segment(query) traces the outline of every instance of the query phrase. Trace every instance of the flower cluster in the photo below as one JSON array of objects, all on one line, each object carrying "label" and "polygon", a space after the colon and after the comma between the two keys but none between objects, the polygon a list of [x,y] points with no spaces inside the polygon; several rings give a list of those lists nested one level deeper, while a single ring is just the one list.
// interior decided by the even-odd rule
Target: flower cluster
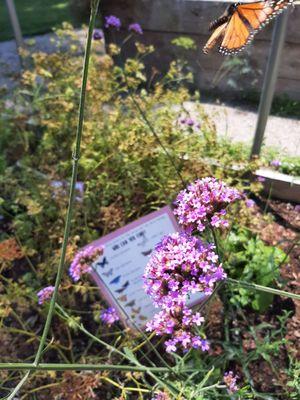
[{"label": "flower cluster", "polygon": [[200,129],[200,123],[193,119],[194,118],[188,117],[180,117],[178,121],[181,126],[186,127],[193,128],[197,130],[198,129]]},{"label": "flower cluster", "polygon": [[177,306],[182,306],[186,303],[189,293],[203,292],[208,295],[212,293],[215,282],[223,279],[226,277],[221,264],[218,264],[218,257],[214,251],[214,246],[210,244],[204,244],[200,239],[183,232],[165,236],[160,243],[156,246],[155,251],[146,267],[144,276],[146,288],[146,292],[153,298],[155,305],[162,307],[163,309],[170,310]]},{"label": "flower cluster", "polygon": [[76,282],[80,279],[83,274],[88,273],[92,271],[91,265],[97,258],[103,254],[103,247],[97,247],[89,246],[84,249],[78,252],[75,257],[71,264],[69,269],[69,273],[72,278]]},{"label": "flower cluster", "polygon": [[55,286],[49,286],[42,289],[37,293],[38,299],[38,304],[42,305],[45,301],[47,301],[51,298],[55,288],[53,287]]},{"label": "flower cluster", "polygon": [[159,392],[155,393],[154,398],[153,396],[151,400],[170,400],[170,399],[169,395],[163,392]]},{"label": "flower cluster", "polygon": [[185,350],[191,348],[201,348],[202,352],[209,349],[208,342],[197,335],[193,333],[193,326],[201,326],[204,321],[204,319],[199,312],[194,313],[190,308],[184,307],[178,307],[171,311],[163,310],[156,314],[152,320],[147,323],[147,331],[155,331],[158,336],[170,335],[170,339],[165,342],[166,350],[168,352],[175,352],[179,346]]},{"label": "flower cluster", "polygon": [[205,178],[195,182],[179,193],[176,202],[177,207],[174,212],[183,228],[183,232],[171,234],[164,237],[156,247],[145,270],[144,279],[146,292],[152,297],[155,306],[162,308],[147,325],[147,331],[153,331],[159,336],[168,335],[165,345],[168,352],[175,352],[179,347],[185,351],[192,348],[200,348],[203,352],[209,349],[208,342],[195,333],[195,328],[201,326],[204,320],[200,313],[195,313],[189,308],[187,303],[191,294],[198,293],[210,295],[213,291],[217,282],[225,279],[226,275],[219,261],[218,256],[214,251],[215,246],[209,243],[205,243],[193,234],[197,231],[202,232],[207,226],[216,228],[228,226],[228,222],[223,218],[226,213],[227,205],[242,197],[238,191],[213,178]]},{"label": "flower cluster", "polygon": [[94,29],[93,34],[93,39],[96,40],[102,40],[104,37],[103,31],[100,29]]},{"label": "flower cluster", "polygon": [[[111,15],[105,17],[105,28],[114,28],[118,30],[121,28],[121,20],[117,17],[113,15]],[[138,23],[132,23],[128,26],[128,30],[131,32],[141,35],[143,34],[143,30],[140,24]]]},{"label": "flower cluster", "polygon": [[114,322],[119,321],[119,317],[115,309],[111,307],[110,307],[100,313],[100,317],[102,321],[103,322],[109,326],[113,324]]},{"label": "flower cluster", "polygon": [[178,218],[180,224],[187,230],[192,231],[197,230],[201,232],[204,231],[207,226],[218,228],[227,227],[229,222],[223,217],[226,215],[226,206],[242,197],[236,189],[228,187],[225,183],[214,178],[205,178],[200,180],[197,180],[186,189],[179,193],[175,202],[176,207],[174,213]]},{"label": "flower cluster", "polygon": [[236,382],[238,378],[238,376],[236,375],[234,375],[233,371],[229,371],[224,374],[224,379],[223,377],[224,382],[226,385],[228,389],[229,393],[233,393],[239,390],[237,385]]},{"label": "flower cluster", "polygon": [[117,28],[115,29],[119,30],[121,26],[121,22],[119,18],[113,15],[110,15],[105,17],[105,27],[108,28],[112,27],[113,28]]},{"label": "flower cluster", "polygon": [[214,246],[210,244],[205,244],[199,239],[183,232],[165,236],[157,246],[145,270],[144,278],[146,291],[153,299],[155,305],[162,308],[147,325],[147,330],[156,332],[158,336],[170,335],[170,339],[165,342],[167,352],[176,351],[178,345],[184,349],[195,348],[208,349],[208,343],[192,332],[193,327],[201,325],[204,320],[199,313],[194,313],[186,305],[188,298],[191,293],[203,292],[207,295],[211,294],[217,281],[224,279],[226,275],[214,251]]},{"label": "flower cluster", "polygon": [[255,201],[251,199],[246,199],[245,203],[247,208],[253,208],[255,205]]},{"label": "flower cluster", "polygon": [[128,26],[128,30],[137,34],[143,35],[143,31],[140,25],[141,24],[135,23],[133,23]]},{"label": "flower cluster", "polygon": [[282,164],[280,160],[276,159],[272,160],[272,162],[271,160],[270,165],[276,168],[279,168]]}]

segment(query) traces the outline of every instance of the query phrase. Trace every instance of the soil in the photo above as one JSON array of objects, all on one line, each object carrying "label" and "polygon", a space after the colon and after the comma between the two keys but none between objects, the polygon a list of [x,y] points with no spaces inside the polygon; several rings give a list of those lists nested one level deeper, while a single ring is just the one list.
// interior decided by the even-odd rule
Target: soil
[{"label": "soil", "polygon": [[[285,311],[290,313],[286,326],[285,337],[287,344],[279,349],[279,354],[272,356],[271,363],[261,358],[249,363],[249,372],[253,380],[255,389],[259,392],[276,393],[278,399],[286,399],[286,394],[282,395],[282,390],[286,385],[288,378],[286,372],[288,365],[288,353],[293,355],[294,359],[300,360],[300,301],[275,296],[272,305],[265,314],[259,314],[247,309],[247,320],[237,319],[232,322],[232,327],[238,328],[239,334],[236,339],[239,343],[242,337],[243,352],[247,353],[256,348],[256,344],[249,332],[249,326],[256,326],[261,323],[268,323],[278,329],[278,316],[283,315]],[[268,201],[267,207],[274,217],[274,221],[266,221],[262,212],[266,207],[266,199],[261,198],[256,202],[262,206],[255,206],[253,229],[257,231],[263,241],[272,246],[279,246],[289,255],[288,262],[281,267],[280,273],[282,285],[281,289],[294,293],[300,294],[300,213],[292,204],[275,200]],[[220,342],[222,329],[224,323],[223,314],[223,303],[218,297],[209,309],[211,323],[208,327],[208,336]],[[221,344],[213,347],[212,355],[221,355],[223,351]],[[239,365],[234,365],[230,367],[243,377],[243,373]],[[257,340],[263,340],[263,335],[259,331]],[[234,342],[235,337],[229,338]]]}]

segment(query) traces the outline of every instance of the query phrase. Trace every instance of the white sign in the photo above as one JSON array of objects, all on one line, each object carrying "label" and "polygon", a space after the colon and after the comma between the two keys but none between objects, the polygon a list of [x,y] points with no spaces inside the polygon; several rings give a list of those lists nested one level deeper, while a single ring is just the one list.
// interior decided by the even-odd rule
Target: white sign
[{"label": "white sign", "polygon": [[163,236],[178,231],[179,229],[171,209],[167,206],[158,211],[152,213],[90,244],[95,247],[100,246],[104,246],[104,253],[92,264],[93,270],[92,276],[98,285],[102,295],[110,305],[116,309],[121,318],[124,323],[134,329],[143,327],[147,321],[149,321],[158,310],[153,304],[152,300],[145,292],[143,285],[143,276],[146,265],[148,263],[150,255]]}]

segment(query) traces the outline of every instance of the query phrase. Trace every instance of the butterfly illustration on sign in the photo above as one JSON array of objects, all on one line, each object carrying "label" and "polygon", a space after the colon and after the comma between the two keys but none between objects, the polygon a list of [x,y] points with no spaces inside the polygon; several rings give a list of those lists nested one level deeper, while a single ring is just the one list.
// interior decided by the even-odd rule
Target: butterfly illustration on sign
[{"label": "butterfly illustration on sign", "polygon": [[122,293],[129,285],[129,281],[126,281],[122,287],[116,290],[114,290],[118,293]]},{"label": "butterfly illustration on sign", "polygon": [[256,33],[258,32],[275,17],[283,11],[288,5],[293,4],[293,0],[269,0],[243,4],[239,2],[229,5],[223,14],[209,25],[209,30],[214,31],[202,50],[206,54],[218,43],[220,43],[219,50],[223,55],[233,55],[244,49],[253,39]]},{"label": "butterfly illustration on sign", "polygon": [[107,266],[108,262],[106,257],[105,256],[102,261],[97,261],[95,264],[96,267],[100,266],[98,267],[104,268],[106,264]]},{"label": "butterfly illustration on sign", "polygon": [[121,295],[123,296],[118,297],[118,300],[123,302],[127,301],[127,296],[125,295]]},{"label": "butterfly illustration on sign", "polygon": [[111,276],[113,273],[113,269],[112,267],[109,271],[105,272],[103,272],[103,275],[107,277]]},{"label": "butterfly illustration on sign", "polygon": [[114,279],[110,281],[110,284],[115,284],[119,283],[120,279],[121,279],[121,275],[118,276],[114,278]]},{"label": "butterfly illustration on sign", "polygon": [[142,251],[142,255],[146,257],[150,255],[152,253],[152,249],[150,249],[146,251]]},{"label": "butterfly illustration on sign", "polygon": [[129,302],[124,306],[129,307],[133,307],[135,304],[135,300],[133,300]]},{"label": "butterfly illustration on sign", "polygon": [[136,314],[137,314],[141,311],[141,307],[137,307],[139,308],[132,308],[132,312]]},{"label": "butterfly illustration on sign", "polygon": [[142,238],[142,241],[138,243],[138,246],[142,246],[142,247],[148,242],[148,238],[146,237],[145,232],[140,232],[139,236]]}]

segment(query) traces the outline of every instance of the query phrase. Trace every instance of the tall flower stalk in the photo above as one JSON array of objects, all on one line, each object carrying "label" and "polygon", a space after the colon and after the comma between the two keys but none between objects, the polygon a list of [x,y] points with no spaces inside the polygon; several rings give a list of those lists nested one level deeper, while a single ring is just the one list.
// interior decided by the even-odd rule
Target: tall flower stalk
[{"label": "tall flower stalk", "polygon": [[[49,309],[43,331],[41,339],[34,361],[34,365],[38,366],[41,360],[47,338],[55,309],[55,305],[57,298],[59,286],[62,278],[66,256],[66,252],[70,233],[72,213],[74,204],[75,190],[75,186],[77,181],[78,169],[78,165],[80,157],[80,151],[83,128],[86,93],[87,82],[90,56],[93,33],[100,0],[92,0],[89,25],[85,51],[80,98],[77,129],[75,143],[75,148],[72,155],[72,172],[69,197],[64,232],[63,241],[61,249],[61,254],[55,282],[53,294],[50,302]],[[25,382],[29,375],[28,371],[22,380],[9,396],[8,400],[12,400]]]}]

